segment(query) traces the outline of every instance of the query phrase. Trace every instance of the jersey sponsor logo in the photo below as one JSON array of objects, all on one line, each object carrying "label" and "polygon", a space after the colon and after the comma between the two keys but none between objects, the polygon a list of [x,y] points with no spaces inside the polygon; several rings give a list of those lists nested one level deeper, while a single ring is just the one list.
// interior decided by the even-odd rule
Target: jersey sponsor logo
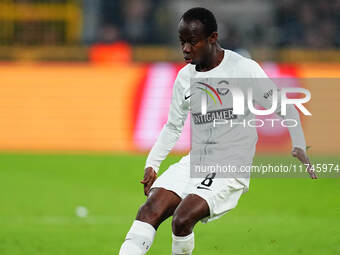
[{"label": "jersey sponsor logo", "polygon": [[210,96],[216,105],[217,105],[217,104],[216,100],[214,96],[209,90],[210,90],[216,95],[218,100],[219,100],[219,101],[222,106],[222,101],[218,93],[211,85],[201,82],[197,82],[197,83],[206,87],[207,88],[196,87],[199,89],[205,92],[206,92],[206,94]]},{"label": "jersey sponsor logo", "polygon": [[238,116],[233,114],[233,109],[231,108],[226,108],[224,109],[216,110],[212,111],[208,111],[206,114],[198,113],[192,113],[193,120],[196,125],[211,123],[216,119],[223,119],[225,120],[236,119],[237,117]]}]

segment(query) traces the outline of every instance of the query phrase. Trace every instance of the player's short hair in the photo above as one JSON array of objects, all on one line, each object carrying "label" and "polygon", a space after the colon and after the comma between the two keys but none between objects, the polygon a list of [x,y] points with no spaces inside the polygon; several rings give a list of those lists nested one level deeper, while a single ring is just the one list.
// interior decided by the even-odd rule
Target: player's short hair
[{"label": "player's short hair", "polygon": [[213,32],[217,32],[217,24],[216,19],[213,13],[209,10],[205,8],[200,7],[196,7],[188,10],[182,15],[181,19],[186,22],[188,23],[194,20],[198,20],[199,21],[204,25],[204,29],[205,35],[206,37],[210,36]]}]

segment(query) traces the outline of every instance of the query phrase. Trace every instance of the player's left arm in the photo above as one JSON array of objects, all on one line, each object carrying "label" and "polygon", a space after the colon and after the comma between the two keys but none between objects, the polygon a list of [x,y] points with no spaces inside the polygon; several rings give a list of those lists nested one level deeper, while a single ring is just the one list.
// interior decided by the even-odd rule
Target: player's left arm
[{"label": "player's left arm", "polygon": [[294,147],[291,153],[293,157],[295,157],[299,159],[307,168],[307,170],[309,174],[312,179],[317,179],[317,177],[315,173],[312,169],[311,167],[311,163],[308,157],[306,152],[300,148],[296,147]]},{"label": "player's left arm", "polygon": [[296,126],[289,126],[288,128],[292,143],[292,147],[291,155],[297,158],[300,162],[306,166],[309,174],[312,179],[316,179],[317,177],[315,173],[311,168],[311,164],[306,151],[306,144],[304,134],[301,123],[299,113],[293,105],[287,105],[286,111],[286,115],[281,114],[280,92],[276,85],[266,74],[260,66],[256,62],[251,60],[249,66],[250,64],[251,75],[255,80],[255,84],[256,88],[253,89],[253,100],[258,104],[266,109],[271,108],[273,100],[273,94],[276,90],[278,97],[278,102],[276,110],[276,114],[285,119],[295,120]]}]

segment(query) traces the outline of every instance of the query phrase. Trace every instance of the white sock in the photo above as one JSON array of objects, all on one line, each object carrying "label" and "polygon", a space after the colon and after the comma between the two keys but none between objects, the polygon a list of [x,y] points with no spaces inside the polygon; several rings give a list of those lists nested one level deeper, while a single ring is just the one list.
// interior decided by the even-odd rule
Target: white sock
[{"label": "white sock", "polygon": [[172,245],[172,255],[191,255],[194,248],[194,233],[192,233],[187,236],[182,237],[180,236],[175,236],[173,233],[172,236],[173,240]]},{"label": "white sock", "polygon": [[154,238],[156,231],[153,226],[145,222],[135,220],[126,236],[126,238],[120,249],[119,255],[144,255],[149,249],[154,239]]}]

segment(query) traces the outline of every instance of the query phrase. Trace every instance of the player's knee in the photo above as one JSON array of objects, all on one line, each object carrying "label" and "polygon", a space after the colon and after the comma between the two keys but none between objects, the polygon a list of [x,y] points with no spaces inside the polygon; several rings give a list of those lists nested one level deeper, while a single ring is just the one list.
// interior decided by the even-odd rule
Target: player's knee
[{"label": "player's knee", "polygon": [[140,207],[138,211],[138,213],[136,219],[141,221],[146,222],[157,228],[160,222],[162,216],[160,210],[157,210],[156,206],[151,203],[147,201],[147,202]]},{"label": "player's knee", "polygon": [[194,220],[193,222],[193,217],[191,217],[189,213],[183,214],[177,214],[175,213],[173,217],[172,224],[172,230],[174,234],[179,236],[186,235],[189,233],[191,233],[193,228],[195,224]]}]

